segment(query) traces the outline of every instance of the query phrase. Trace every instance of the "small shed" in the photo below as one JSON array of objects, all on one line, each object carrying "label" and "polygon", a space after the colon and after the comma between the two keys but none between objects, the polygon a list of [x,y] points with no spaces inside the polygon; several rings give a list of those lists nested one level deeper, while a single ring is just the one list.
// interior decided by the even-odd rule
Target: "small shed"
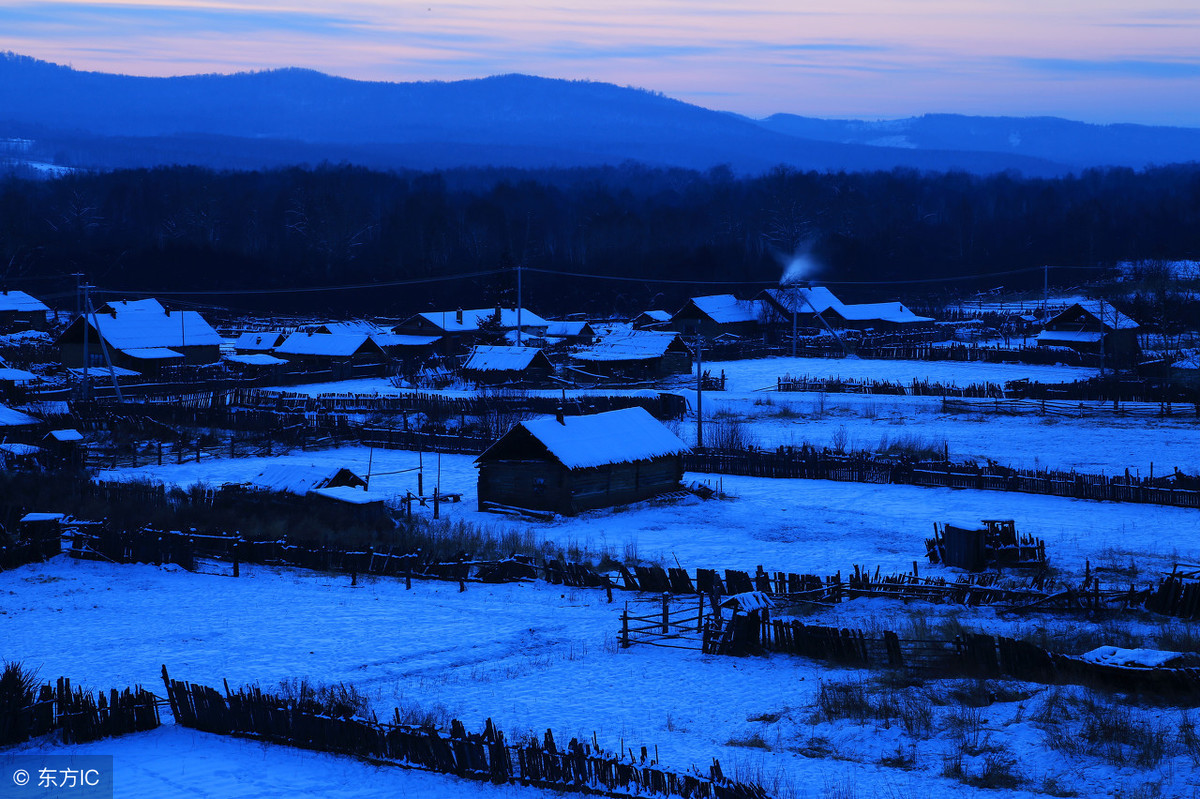
[{"label": "small shed", "polygon": [[587,344],[591,343],[595,337],[595,331],[587,321],[581,320],[567,320],[563,321],[550,321],[544,334],[544,338],[559,343],[570,345]]},{"label": "small shed", "polygon": [[530,347],[477,345],[472,351],[463,368],[463,374],[467,378],[481,384],[495,385],[522,382],[528,383],[545,381],[554,370],[553,365],[543,351],[537,348]]},{"label": "small shed", "polygon": [[285,463],[273,463],[263,468],[249,483],[250,487],[260,490],[305,496],[314,490],[343,487],[348,487],[366,490],[367,482],[348,468],[324,465],[312,465]]},{"label": "small shed", "polygon": [[632,320],[632,328],[642,330],[657,330],[666,327],[670,322],[672,317],[671,313],[664,310],[655,309],[644,311]]},{"label": "small shed", "polygon": [[683,474],[683,456],[690,448],[644,409],[637,407],[596,414],[543,419],[519,423],[475,460],[479,469],[478,499],[481,510],[491,505],[557,512],[566,515],[643,500],[679,489]]}]

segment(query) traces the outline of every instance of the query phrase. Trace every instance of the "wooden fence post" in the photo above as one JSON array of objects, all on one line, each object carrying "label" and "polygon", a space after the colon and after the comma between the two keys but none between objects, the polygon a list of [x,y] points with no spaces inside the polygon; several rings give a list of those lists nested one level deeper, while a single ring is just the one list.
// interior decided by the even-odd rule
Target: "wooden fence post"
[{"label": "wooden fence post", "polygon": [[621,648],[629,648],[629,626],[628,605],[628,601],[626,601],[624,610],[621,616],[622,627],[621,636]]}]

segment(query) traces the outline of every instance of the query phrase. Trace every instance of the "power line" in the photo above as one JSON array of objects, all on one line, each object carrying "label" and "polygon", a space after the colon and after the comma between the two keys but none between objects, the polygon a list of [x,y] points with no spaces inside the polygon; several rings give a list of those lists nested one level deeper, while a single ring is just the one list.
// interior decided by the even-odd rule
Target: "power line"
[{"label": "power line", "polygon": [[128,296],[153,297],[166,296],[176,297],[199,296],[236,296],[293,294],[382,288],[443,282],[507,273],[509,269],[493,269],[445,276],[378,282],[332,285],[317,287],[306,287],[271,289],[189,290],[191,291],[138,291],[115,289],[101,289],[106,294],[120,294]]},{"label": "power line", "polygon": [[[663,284],[742,286],[753,285],[776,286],[780,285],[779,281],[728,281],[668,279],[591,274],[548,270],[525,266],[526,271],[559,276],[583,278],[612,281]],[[1041,271],[1044,267],[1039,266],[1013,270],[938,278],[860,281],[812,280],[811,282],[823,285],[852,286],[905,285],[954,282],[1015,275]],[[1072,266],[1052,266],[1051,269],[1107,270],[1106,267]]]}]

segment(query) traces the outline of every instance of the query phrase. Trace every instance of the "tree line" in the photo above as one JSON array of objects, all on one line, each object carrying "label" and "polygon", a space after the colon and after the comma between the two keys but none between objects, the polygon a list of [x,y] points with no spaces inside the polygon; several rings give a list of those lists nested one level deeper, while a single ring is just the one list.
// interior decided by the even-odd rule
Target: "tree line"
[{"label": "tree line", "polygon": [[[816,279],[861,283],[836,289],[838,294],[859,301],[959,295],[997,286],[1040,288],[1042,264],[1097,267],[1125,260],[1200,258],[1200,164],[1146,169],[1095,169],[1061,178],[914,172],[821,173],[779,168],[757,177],[738,177],[723,166],[704,172],[629,165],[558,170],[463,169],[438,172],[383,172],[345,165],[242,172],[176,167],[68,174],[45,180],[12,173],[0,178],[0,280],[4,287],[72,295],[75,272],[112,291],[274,290],[447,277],[479,271],[511,270],[474,279],[341,292],[214,296],[195,300],[234,308],[401,315],[434,308],[481,306],[514,301],[514,267],[587,275],[590,279],[525,272],[525,304],[544,313],[632,314],[653,306],[674,310],[687,295],[732,292],[747,295],[779,280],[790,257],[805,252],[820,267]],[[1054,280],[1080,282],[1084,274],[1055,270]],[[962,277],[1024,269],[1029,273],[966,280]],[[887,282],[904,280],[946,281],[908,286]],[[703,286],[705,281],[727,281],[741,285]],[[602,280],[632,275],[641,281]]]}]

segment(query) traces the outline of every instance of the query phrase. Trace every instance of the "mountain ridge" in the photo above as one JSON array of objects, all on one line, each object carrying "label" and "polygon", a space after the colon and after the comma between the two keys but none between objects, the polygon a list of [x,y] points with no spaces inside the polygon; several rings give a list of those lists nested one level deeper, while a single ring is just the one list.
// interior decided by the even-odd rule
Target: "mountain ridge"
[{"label": "mountain ridge", "polygon": [[1086,151],[1107,162],[1079,159],[1080,146],[1066,142],[1086,124],[1054,119],[1052,134],[1041,135],[1031,122],[1016,135],[1033,136],[1036,147],[1004,147],[1005,118],[934,115],[882,122],[818,119],[781,113],[761,120],[699,106],[655,92],[599,82],[536,77],[514,73],[457,81],[359,81],[298,67],[248,72],[155,78],[87,72],[11,53],[0,56],[0,138],[34,127],[41,129],[36,157],[86,169],[160,165],[172,161],[221,168],[254,168],[320,161],[346,161],[379,168],[450,168],[462,166],[572,167],[638,161],[649,165],[702,169],[726,164],[740,173],[760,173],[781,165],[808,171],[858,171],[899,168],[986,173],[1015,170],[1029,176],[1051,176],[1087,166],[1143,166],[1153,162],[1136,153],[1156,149],[1180,160],[1200,160],[1200,130],[1131,126],[1134,130],[1100,131],[1102,141]]}]

